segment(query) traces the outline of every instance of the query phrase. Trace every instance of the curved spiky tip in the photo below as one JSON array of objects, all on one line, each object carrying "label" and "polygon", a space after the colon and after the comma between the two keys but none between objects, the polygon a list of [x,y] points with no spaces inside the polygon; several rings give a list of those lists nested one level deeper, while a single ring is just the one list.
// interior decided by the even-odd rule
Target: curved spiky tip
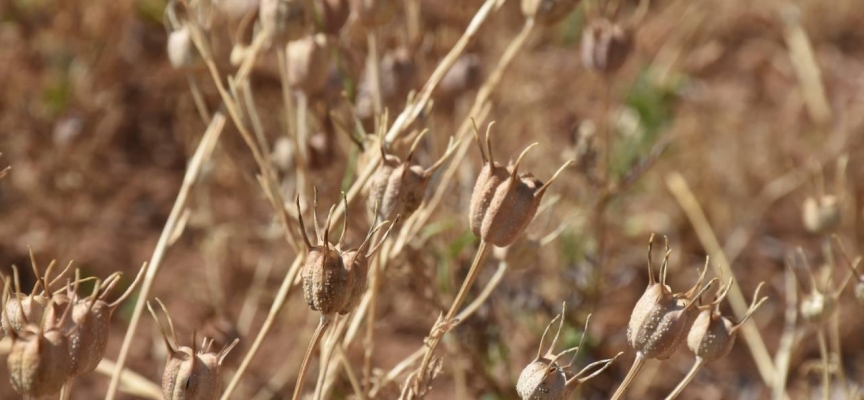
[{"label": "curved spiky tip", "polygon": [[[568,386],[574,383],[577,385],[589,380],[595,377],[610,367],[624,352],[619,352],[612,358],[598,361],[585,366],[582,370],[567,381]],[[599,366],[600,368],[591,373],[591,370]],[[585,374],[590,372],[590,375],[584,376]]]},{"label": "curved spiky tip", "polygon": [[410,164],[413,159],[416,150],[422,140],[429,131],[428,127],[427,129],[422,130],[417,136],[410,147],[409,151],[406,157],[406,163]]},{"label": "curved spiky tip", "polygon": [[[698,293],[693,297],[686,297],[687,303],[684,309],[685,311],[695,307],[697,303],[695,299],[699,298],[715,284],[720,279],[716,278],[713,278],[705,285],[699,289]],[[698,283],[697,286],[698,288]]]},{"label": "curved spiky tip", "polygon": [[481,139],[479,129],[474,118],[471,116],[471,120],[473,128],[473,134],[475,141],[477,144],[484,164],[488,162],[488,160],[483,143]]},{"label": "curved spiky tip", "polygon": [[488,161],[487,161],[489,165],[494,166],[494,159],[491,142],[491,129],[495,122],[494,120],[487,125],[485,141],[486,143],[486,150],[488,154]]},{"label": "curved spiky tip", "polygon": [[525,148],[520,154],[512,166],[511,177],[514,180],[518,178],[518,169],[521,162],[525,156],[528,152],[539,144],[538,142],[534,142]]},{"label": "curved spiky tip", "polygon": [[303,219],[300,202],[300,198],[299,194],[297,194],[295,200],[300,233],[307,251],[311,251],[313,247],[307,235],[305,225]]},{"label": "curved spiky tip", "polygon": [[649,287],[654,285],[656,283],[653,271],[652,257],[654,240],[655,235],[653,232],[650,236],[648,246],[647,263],[648,267],[649,281]]},{"label": "curved spiky tip", "polygon": [[569,160],[559,167],[549,180],[535,193],[535,197],[542,197],[545,192],[548,188],[560,175],[565,169],[571,166],[575,165],[575,160]]},{"label": "curved spiky tip", "polygon": [[739,329],[752,315],[768,298],[767,296],[759,298],[760,289],[761,290],[765,283],[764,281],[760,282],[754,292],[753,299],[751,304],[747,311],[740,321],[733,327],[733,331]]}]

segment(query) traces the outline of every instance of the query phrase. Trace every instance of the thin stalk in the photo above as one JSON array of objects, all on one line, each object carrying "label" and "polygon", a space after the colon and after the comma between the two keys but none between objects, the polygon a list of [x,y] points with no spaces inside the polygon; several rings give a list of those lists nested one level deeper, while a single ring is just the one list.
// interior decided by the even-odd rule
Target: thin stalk
[{"label": "thin stalk", "polygon": [[[300,134],[298,118],[300,111],[295,109],[294,101],[289,84],[288,75],[288,70],[290,61],[287,55],[286,46],[280,46],[277,51],[277,55],[282,91],[284,109],[286,121],[286,135],[291,141],[295,150],[294,154],[296,178],[295,186],[300,196],[304,197],[306,185],[306,165],[307,167],[305,147]],[[305,117],[303,123],[305,125]]]},{"label": "thin stalk", "polygon": [[822,391],[824,400],[830,400],[830,367],[828,350],[824,330],[821,326],[817,328],[817,334],[822,364]]},{"label": "thin stalk", "polygon": [[[319,375],[316,384],[315,391],[313,397],[314,400],[320,400],[322,397],[322,392],[325,379],[329,371],[329,365],[336,347],[338,347],[339,343],[338,336],[339,332],[335,331],[331,331],[330,339],[326,342],[328,347],[321,349],[321,366],[319,369]],[[345,322],[343,321],[341,325],[344,326]]]},{"label": "thin stalk", "polygon": [[69,378],[64,384],[61,389],[60,396],[60,400],[69,400],[71,397],[71,393],[74,380],[74,378]]},{"label": "thin stalk", "polygon": [[644,365],[645,361],[646,360],[642,354],[638,353],[628,373],[621,384],[613,395],[611,400],[617,400],[621,398],[626,390],[630,386],[637,375]]},{"label": "thin stalk", "polygon": [[228,400],[230,396],[236,388],[239,383],[240,379],[259,350],[261,345],[267,334],[270,330],[276,318],[283,308],[290,292],[293,286],[293,283],[299,272],[303,264],[304,256],[298,256],[295,260],[285,277],[280,287],[272,304],[266,320],[260,329],[252,345],[240,365],[238,369],[227,386],[220,400]]},{"label": "thin stalk", "polygon": [[[379,282],[387,263],[385,257],[376,257],[375,262],[371,271],[369,285],[369,291],[370,295],[368,309],[366,317],[366,329],[364,341],[363,385],[362,388],[368,392],[371,385],[371,359],[374,352],[374,339],[378,292],[380,287]],[[388,241],[380,254],[389,254],[389,245],[393,241]],[[378,242],[381,230],[375,236],[372,243]]]},{"label": "thin stalk", "polygon": [[675,399],[692,380],[700,369],[706,363],[702,358],[697,357],[695,362],[692,367],[688,373],[681,381],[673,391],[666,398],[666,400],[671,400]]},{"label": "thin stalk", "polygon": [[787,397],[785,391],[789,368],[792,350],[795,340],[797,330],[796,325],[798,313],[797,306],[797,298],[798,290],[796,280],[793,273],[790,268],[786,268],[784,276],[784,286],[786,297],[786,307],[784,313],[784,328],[775,357],[775,364],[777,369],[777,373],[774,387],[772,389],[772,400],[783,400]]},{"label": "thin stalk", "polygon": [[198,86],[192,74],[187,71],[185,75],[186,75],[191,94],[192,94],[194,103],[199,114],[202,119],[205,123],[209,122],[211,119],[210,113],[205,102]]},{"label": "thin stalk", "polygon": [[841,305],[838,303],[837,309],[829,322],[830,327],[829,336],[829,341],[832,349],[832,353],[836,356],[836,362],[837,376],[846,398],[851,399],[853,398],[843,365],[842,358],[842,352],[839,328],[839,318]]},{"label": "thin stalk", "polygon": [[299,400],[302,390],[305,377],[308,370],[308,366],[311,356],[326,329],[330,324],[332,320],[329,316],[321,315],[318,326],[313,334],[303,359],[300,369],[292,398],[294,400]]},{"label": "thin stalk", "polygon": [[368,49],[366,67],[369,79],[370,88],[372,93],[374,115],[378,116],[383,114],[383,104],[380,80],[380,61],[378,57],[377,28],[371,27],[367,32],[367,45]]}]

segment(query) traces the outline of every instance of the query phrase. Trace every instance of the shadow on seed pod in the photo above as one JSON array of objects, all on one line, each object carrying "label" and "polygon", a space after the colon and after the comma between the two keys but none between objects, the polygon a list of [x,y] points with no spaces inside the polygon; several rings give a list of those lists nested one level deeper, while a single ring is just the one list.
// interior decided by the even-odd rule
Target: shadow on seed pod
[{"label": "shadow on seed pod", "polygon": [[[68,333],[62,329],[70,313],[71,307],[67,306],[62,316],[56,323],[37,321],[27,324],[19,333],[13,330],[8,334],[12,340],[12,346],[7,361],[12,386],[15,391],[26,396],[37,398],[58,393],[66,382],[70,373],[69,344]],[[8,324],[8,316],[4,312],[3,319]],[[7,280],[4,290],[9,291],[9,284]],[[4,309],[6,308],[4,295]]]},{"label": "shadow on seed pod", "polygon": [[[97,282],[92,293],[88,298],[76,299],[72,314],[72,320],[77,328],[70,334],[70,342],[71,374],[75,377],[91,372],[95,369],[104,356],[110,333],[110,321],[113,314],[122,302],[130,296],[142,278],[147,267],[145,262],[139,271],[135,279],[125,292],[113,302],[109,303],[105,300],[107,296],[120,280],[120,273],[111,274],[103,283]],[[79,281],[78,277],[79,273],[76,270],[76,282]]]},{"label": "shadow on seed pod", "polygon": [[371,28],[382,26],[392,21],[396,14],[397,0],[352,0],[352,7],[357,19],[364,27]]},{"label": "shadow on seed pod", "polygon": [[381,157],[380,163],[370,182],[367,203],[371,207],[377,207],[377,216],[370,207],[370,213],[377,219],[386,220],[395,218],[396,214],[406,218],[419,208],[423,200],[430,179],[435,172],[457,148],[458,142],[453,142],[452,138],[443,156],[427,169],[412,162],[417,146],[428,131],[424,130],[415,139],[404,162],[392,154],[388,154],[383,145],[383,137],[379,137]]},{"label": "shadow on seed pod", "polygon": [[527,18],[533,18],[535,21],[544,25],[551,25],[561,20],[570,14],[576,7],[579,3],[579,0],[521,0],[521,8],[523,15]]},{"label": "shadow on seed pod", "polygon": [[[587,334],[588,321],[590,320],[590,315],[588,316],[579,346],[562,351],[556,355],[554,349],[564,323],[565,305],[563,305],[561,314],[557,315],[547,326],[542,336],[535,359],[523,369],[518,379],[516,389],[521,399],[526,400],[558,400],[569,399],[578,385],[596,376],[606,370],[622,353],[618,353],[614,358],[598,361],[590,364],[577,373],[571,372],[570,368],[575,360]],[[549,329],[560,319],[557,331],[546,353],[541,356],[544,341]],[[561,358],[570,353],[575,353],[567,365],[562,365],[558,363]]]},{"label": "shadow on seed pod", "polygon": [[674,293],[666,283],[669,257],[671,253],[666,237],[666,249],[663,262],[660,269],[659,280],[655,280],[651,258],[654,235],[649,238],[648,261],[649,285],[634,307],[628,324],[627,333],[628,344],[636,351],[636,358],[627,375],[613,396],[613,400],[621,397],[644,365],[645,360],[652,359],[664,360],[670,358],[685,340],[688,332],[698,312],[696,300],[716,282],[716,278],[703,285],[709,261],[706,256],[706,262],[695,285],[685,293]]},{"label": "shadow on seed pod", "polygon": [[331,35],[338,36],[340,31],[347,21],[350,15],[351,9],[348,0],[315,0],[316,9],[321,18],[321,27],[324,33]]},{"label": "shadow on seed pod", "polygon": [[259,6],[259,20],[262,32],[270,36],[273,45],[283,45],[291,41],[299,39],[304,36],[311,26],[311,10],[308,10],[306,0],[261,0]]},{"label": "shadow on seed pod", "polygon": [[156,323],[168,351],[168,357],[162,379],[162,391],[165,400],[218,400],[222,391],[223,380],[221,374],[221,367],[225,358],[239,341],[238,338],[217,352],[213,351],[213,340],[205,337],[201,350],[196,348],[197,335],[193,332],[192,347],[180,346],[171,318],[164,304],[157,298],[159,304],[168,321],[171,337],[171,341],[148,300],[147,306]]},{"label": "shadow on seed pod", "polygon": [[[576,217],[571,216],[563,221],[553,230],[545,235],[538,233],[532,233],[526,230],[525,238],[505,247],[495,247],[493,250],[493,256],[502,261],[506,262],[516,270],[524,269],[533,266],[542,261],[543,257],[541,249],[551,243],[561,235],[571,224]],[[560,197],[558,197],[543,205],[538,210],[538,216],[546,210],[550,210],[553,204],[557,202]],[[552,218],[551,212],[547,212],[547,217]]]},{"label": "shadow on seed pod", "polygon": [[834,232],[839,226],[841,222],[841,205],[837,196],[830,195],[820,196],[818,200],[813,197],[806,198],[803,204],[802,216],[804,227],[811,233],[822,235]]},{"label": "shadow on seed pod", "polygon": [[623,65],[633,48],[633,41],[631,31],[605,18],[599,18],[589,23],[584,30],[582,36],[581,48],[582,64],[589,69],[604,74],[613,74]]},{"label": "shadow on seed pod", "polygon": [[704,364],[722,358],[728,354],[735,342],[739,329],[763,303],[768,297],[759,298],[759,292],[765,282],[761,282],[756,288],[751,305],[741,320],[736,323],[721,314],[718,306],[725,298],[732,284],[731,278],[728,284],[719,288],[718,294],[710,304],[698,306],[699,312],[687,336],[687,345],[696,357],[693,367],[666,399],[671,400],[677,397],[695,376]]},{"label": "shadow on seed pod", "polygon": [[292,41],[287,45],[288,67],[288,82],[292,89],[301,91],[309,96],[317,95],[325,86],[329,76],[330,52],[327,36],[323,34],[314,34]]},{"label": "shadow on seed pod", "polygon": [[572,161],[565,162],[545,184],[529,173],[518,174],[518,168],[523,158],[537,143],[531,144],[522,152],[514,163],[505,168],[494,161],[491,143],[490,132],[492,124],[487,125],[485,150],[479,138],[479,132],[475,124],[475,138],[480,149],[483,165],[473,190],[469,210],[469,219],[472,232],[486,242],[501,247],[510,245],[522,234],[536,213],[540,202],[549,186]]}]

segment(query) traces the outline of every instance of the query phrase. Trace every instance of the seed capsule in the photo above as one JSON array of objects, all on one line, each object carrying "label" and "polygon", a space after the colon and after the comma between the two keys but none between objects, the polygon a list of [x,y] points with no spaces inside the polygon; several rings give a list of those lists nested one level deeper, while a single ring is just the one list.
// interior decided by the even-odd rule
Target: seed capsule
[{"label": "seed capsule", "polygon": [[587,68],[605,74],[613,74],[623,65],[632,49],[633,45],[631,33],[619,25],[606,19],[598,19],[590,23],[585,29],[582,36],[581,52],[583,65]]},{"label": "seed capsule", "polygon": [[835,231],[841,222],[841,215],[840,204],[837,197],[832,195],[825,195],[817,199],[809,196],[805,201],[803,207],[803,224],[808,231],[815,234],[827,234]]},{"label": "seed capsule", "polygon": [[371,179],[368,195],[367,204],[371,207],[378,207],[378,213],[372,215],[383,220],[393,219],[396,215],[409,216],[421,206],[430,178],[456,148],[456,144],[451,141],[446,153],[433,165],[427,169],[412,163],[416,148],[427,131],[423,131],[414,141],[404,162],[394,155],[388,154],[382,145],[380,149],[381,153],[381,163]]},{"label": "seed capsule", "polygon": [[[526,400],[556,400],[569,398],[578,385],[594,377],[608,368],[621,353],[610,359],[603,360],[590,364],[575,374],[569,369],[575,360],[587,334],[587,320],[579,346],[561,352],[556,355],[553,351],[560,334],[564,320],[564,310],[562,306],[562,313],[554,318],[545,329],[535,359],[523,369],[518,379],[516,389],[521,399]],[[543,343],[550,328],[560,317],[560,322],[556,333],[545,355],[541,355]],[[575,353],[568,365],[558,365],[560,358],[569,353]]]},{"label": "seed capsule", "polygon": [[167,43],[167,52],[169,61],[175,69],[180,69],[187,68],[194,65],[196,58],[196,53],[194,44],[191,38],[188,27],[184,26],[176,30],[172,31],[169,35]]},{"label": "seed capsule", "polygon": [[330,53],[327,42],[327,37],[323,34],[315,34],[287,43],[287,55],[290,61],[288,65],[288,82],[292,89],[299,90],[309,95],[318,94],[325,86],[329,76]]},{"label": "seed capsule", "polygon": [[529,173],[519,174],[518,167],[523,157],[536,143],[529,146],[520,154],[515,163],[505,168],[494,161],[489,131],[490,125],[486,135],[486,149],[484,150],[475,126],[475,135],[484,163],[473,190],[469,210],[469,219],[472,232],[484,241],[500,247],[512,244],[524,231],[535,215],[541,200],[549,186],[571,162],[563,164],[545,184]]},{"label": "seed capsule", "polygon": [[527,18],[533,18],[539,23],[546,25],[554,24],[567,16],[575,9],[580,0],[521,0],[521,8],[523,15]]},{"label": "seed capsule", "polygon": [[148,300],[147,307],[156,322],[169,354],[162,380],[162,391],[165,400],[214,400],[219,398],[222,391],[223,380],[221,374],[221,365],[228,354],[240,340],[236,338],[231,344],[224,347],[218,352],[212,352],[213,340],[205,337],[201,350],[196,349],[196,337],[193,333],[192,348],[180,346],[168,311],[160,300],[156,298],[168,320],[172,338],[174,343],[170,342],[162,325]]},{"label": "seed capsule", "polygon": [[734,344],[739,329],[768,297],[759,298],[759,292],[765,282],[758,285],[754,294],[753,302],[742,319],[737,323],[720,314],[719,305],[726,296],[732,284],[731,279],[728,285],[722,288],[714,301],[706,305],[698,307],[699,312],[687,336],[687,345],[697,358],[706,361],[713,361],[723,357],[728,354]]},{"label": "seed capsule", "polygon": [[353,7],[359,22],[366,27],[378,27],[389,23],[395,16],[397,4],[395,0],[353,0]]},{"label": "seed capsule", "polygon": [[649,280],[648,287],[633,309],[627,331],[628,343],[643,357],[663,360],[669,358],[677,349],[684,340],[697,312],[694,301],[717,280],[712,280],[702,288],[708,264],[707,259],[704,267],[696,284],[689,290],[683,293],[673,294],[669,286],[665,284],[668,265],[668,259],[671,252],[668,247],[668,239],[663,263],[660,269],[660,281],[655,281],[651,259],[651,254],[653,246],[653,234],[649,242],[648,262]]},{"label": "seed capsule", "polygon": [[274,44],[279,45],[283,45],[290,41],[300,39],[308,31],[311,26],[311,13],[307,9],[305,0],[261,0],[259,6],[259,19],[263,32],[269,35]]},{"label": "seed capsule", "polygon": [[341,251],[342,242],[347,228],[347,214],[345,218],[345,226],[339,240],[335,246],[328,241],[332,214],[335,207],[330,208],[323,232],[317,228],[317,190],[315,190],[315,197],[313,201],[313,213],[317,243],[313,246],[307,236],[300,208],[299,195],[296,201],[301,234],[308,252],[307,258],[302,270],[304,297],[311,309],[327,317],[334,313],[347,314],[355,307],[366,286],[367,260],[380,246],[380,241],[370,252],[364,253],[371,237],[383,224],[372,228],[363,243],[357,250]]},{"label": "seed capsule", "polygon": [[[15,290],[5,304],[3,312],[7,318],[0,318],[3,333],[9,336],[12,331],[21,335],[28,324],[40,325],[45,317],[46,308],[54,296],[50,291],[50,287],[66,273],[71,266],[71,262],[54,280],[49,280],[50,274],[57,262],[52,261],[45,270],[45,276],[42,275],[36,262],[35,256],[31,248],[30,253],[31,265],[36,281],[30,295],[23,295],[21,290],[18,269],[13,265],[13,276],[10,285],[14,284]],[[52,308],[57,309],[48,320],[57,320],[65,308],[66,301],[61,297],[56,299]],[[39,293],[40,286],[43,291]]]}]

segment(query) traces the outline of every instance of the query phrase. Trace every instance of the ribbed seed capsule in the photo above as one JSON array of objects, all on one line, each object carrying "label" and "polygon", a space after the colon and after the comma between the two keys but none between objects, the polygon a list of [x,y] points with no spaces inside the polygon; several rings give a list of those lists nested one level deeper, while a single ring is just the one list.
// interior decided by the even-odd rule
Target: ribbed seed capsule
[{"label": "ribbed seed capsule", "polygon": [[580,0],[521,0],[521,9],[524,16],[528,18],[533,18],[539,23],[546,25],[554,24],[567,16],[575,9]]},{"label": "ribbed seed capsule", "polygon": [[[21,290],[18,268],[13,265],[13,276],[10,285],[14,285],[14,290],[6,301],[2,310],[5,317],[0,319],[3,333],[10,336],[12,331],[21,335],[27,324],[40,325],[45,317],[46,309],[54,296],[50,291],[50,287],[66,273],[71,266],[71,262],[54,280],[49,280],[51,272],[56,264],[53,260],[45,270],[45,276],[42,275],[36,262],[35,256],[31,248],[30,252],[31,266],[36,282],[30,294],[25,296]],[[65,309],[65,305],[68,299],[58,298],[50,308],[56,311],[48,320],[56,321]],[[43,293],[38,293],[41,286]],[[4,291],[4,297],[8,296]]]},{"label": "ribbed seed capsule", "polygon": [[742,319],[737,323],[720,314],[719,305],[726,296],[732,284],[731,280],[726,286],[720,289],[720,292],[714,301],[706,305],[698,307],[699,312],[687,336],[687,345],[697,358],[706,361],[713,361],[723,357],[728,354],[734,344],[739,329],[768,297],[759,298],[759,292],[765,282],[758,284],[754,294],[753,302]]},{"label": "ribbed seed capsule", "polygon": [[674,294],[666,283],[669,256],[671,252],[667,244],[663,262],[660,269],[660,281],[655,281],[651,259],[651,254],[653,246],[653,234],[649,243],[648,269],[649,273],[649,286],[634,307],[627,331],[628,343],[643,357],[663,360],[669,358],[684,340],[695,316],[696,311],[694,299],[710,287],[715,280],[702,287],[707,269],[707,261],[696,284],[687,292]]},{"label": "ribbed seed capsule", "polygon": [[192,347],[180,346],[168,311],[160,300],[156,299],[166,316],[171,332],[172,343],[169,339],[159,319],[148,301],[147,306],[156,323],[169,354],[162,380],[162,392],[165,400],[215,400],[219,398],[222,391],[223,381],[221,374],[221,366],[231,349],[240,341],[237,339],[217,352],[212,351],[214,341],[205,337],[201,350],[196,349],[196,337],[193,333]]},{"label": "ribbed seed capsule", "polygon": [[519,174],[518,167],[525,155],[536,143],[529,146],[520,154],[515,163],[505,168],[494,161],[489,131],[491,127],[491,123],[486,134],[486,148],[484,149],[475,126],[475,137],[479,146],[484,164],[473,190],[469,210],[469,219],[472,232],[486,242],[501,247],[512,244],[524,231],[532,220],[543,196],[550,185],[566,167],[573,163],[569,161],[560,167],[545,184],[529,173]]},{"label": "ribbed seed capsule", "polygon": [[377,218],[383,220],[393,219],[397,214],[406,218],[419,208],[423,200],[430,178],[456,148],[456,144],[451,141],[446,153],[433,165],[427,168],[412,163],[416,148],[427,131],[423,131],[414,141],[404,162],[394,155],[388,153],[381,146],[381,163],[370,181],[367,205],[371,207],[378,207]]},{"label": "ribbed seed capsule", "polygon": [[603,18],[590,22],[583,32],[581,45],[582,63],[587,68],[605,74],[610,74],[615,72],[623,65],[632,49],[633,45],[631,33],[619,25]]},{"label": "ribbed seed capsule", "polygon": [[259,6],[259,18],[262,29],[264,33],[269,35],[274,44],[279,45],[283,45],[290,41],[301,39],[311,26],[311,12],[307,9],[305,0],[261,0]]},{"label": "ribbed seed capsule", "polygon": [[325,87],[329,74],[330,53],[327,42],[327,37],[323,34],[315,34],[290,42],[287,46],[287,55],[289,59],[288,68],[288,82],[292,89],[300,90],[309,95],[317,94]]},{"label": "ribbed seed capsule", "polygon": [[[564,322],[564,307],[562,307],[562,313],[554,318],[547,326],[542,336],[536,357],[520,374],[517,383],[516,390],[522,400],[554,400],[569,399],[578,385],[594,377],[608,368],[621,353],[612,358],[595,362],[587,366],[577,373],[570,372],[570,368],[575,360],[587,334],[588,321],[587,320],[579,346],[560,352],[556,356],[553,352]],[[554,323],[560,319],[557,331],[546,353],[541,356],[544,341],[547,334]],[[566,354],[575,353],[568,365],[561,365],[557,362]]]},{"label": "ribbed seed capsule", "polygon": [[825,195],[817,199],[813,197],[809,197],[804,201],[803,208],[803,224],[808,231],[815,234],[827,234],[835,231],[841,222],[841,212],[839,200],[836,196],[830,195]]}]

